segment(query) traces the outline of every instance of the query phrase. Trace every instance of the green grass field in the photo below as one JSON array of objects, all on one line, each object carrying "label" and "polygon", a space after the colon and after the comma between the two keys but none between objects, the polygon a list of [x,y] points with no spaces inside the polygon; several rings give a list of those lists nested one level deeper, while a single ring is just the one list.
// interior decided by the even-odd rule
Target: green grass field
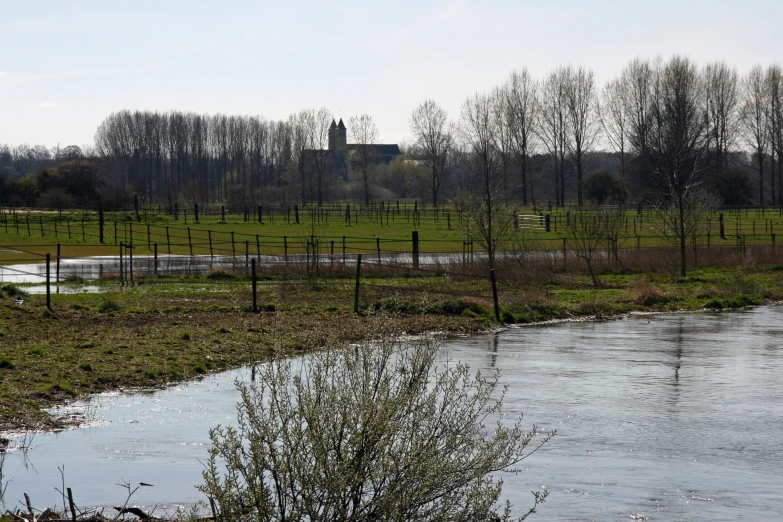
[{"label": "green grass field", "polygon": [[[352,211],[350,224],[342,207],[330,206],[320,210],[302,210],[297,225],[294,212],[263,215],[263,224],[252,216],[230,215],[224,223],[218,215],[201,215],[198,222],[194,222],[192,212],[180,212],[178,220],[171,215],[148,211],[105,213],[101,244],[98,214],[94,212],[16,211],[10,214],[6,208],[0,216],[0,246],[17,246],[26,252],[14,253],[0,247],[0,264],[27,262],[41,259],[35,254],[56,253],[56,245],[61,244],[61,257],[116,255],[120,244],[133,244],[135,255],[151,255],[157,243],[158,254],[201,255],[277,255],[306,253],[309,240],[317,239],[320,254],[346,255],[402,252],[407,253],[412,251],[412,232],[418,231],[420,253],[461,253],[468,238],[462,228],[460,211],[453,209],[425,210],[415,214],[413,206],[407,204],[399,206],[388,206],[386,212],[378,209]],[[777,209],[724,212],[725,239],[720,239],[717,213],[704,225],[710,234],[699,239],[700,244],[734,246],[740,236],[747,245],[773,245],[773,234],[783,229],[783,218]],[[572,209],[555,209],[535,213],[528,209],[518,209],[520,230],[529,248],[544,250],[560,250],[574,219],[590,219],[591,212]],[[618,245],[619,249],[671,246],[661,235],[662,223],[653,210],[627,210],[622,216]],[[550,215],[550,232],[543,231],[544,217]],[[514,248],[516,242],[512,239],[508,246]]]}]

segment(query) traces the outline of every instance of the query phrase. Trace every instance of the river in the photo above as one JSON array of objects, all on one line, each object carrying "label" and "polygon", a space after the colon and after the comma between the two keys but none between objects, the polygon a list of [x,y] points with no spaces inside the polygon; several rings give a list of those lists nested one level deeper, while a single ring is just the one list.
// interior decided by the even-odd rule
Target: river
[{"label": "river", "polygon": [[[501,382],[508,386],[506,404],[508,413],[524,413],[524,424],[559,430],[556,438],[526,461],[522,474],[505,476],[504,496],[520,507],[530,504],[530,491],[546,487],[552,494],[532,520],[711,520],[781,520],[783,511],[783,306],[769,306],[738,312],[630,316],[622,320],[600,323],[570,323],[509,329],[497,334],[455,339],[446,342],[439,357],[468,362],[473,369],[501,368]],[[21,452],[10,452],[5,459],[6,507],[15,506],[27,491],[36,505],[61,504],[59,466],[65,466],[65,479],[80,506],[123,503],[125,491],[115,484],[123,480],[155,484],[138,490],[132,502],[143,507],[158,506],[156,513],[204,498],[195,490],[208,447],[208,427],[233,422],[237,396],[232,381],[250,378],[247,369],[239,369],[153,393],[100,395],[91,402],[97,426],[35,437],[26,462]]]}]

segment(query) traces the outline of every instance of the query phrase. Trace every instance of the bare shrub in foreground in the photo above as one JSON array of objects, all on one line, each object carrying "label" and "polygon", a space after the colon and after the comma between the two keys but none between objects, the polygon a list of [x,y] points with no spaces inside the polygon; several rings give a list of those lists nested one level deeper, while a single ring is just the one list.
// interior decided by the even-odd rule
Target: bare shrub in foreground
[{"label": "bare shrub in foreground", "polygon": [[[237,383],[242,399],[238,408],[239,426],[212,429],[210,456],[201,490],[217,503],[218,520],[242,521],[249,520],[367,521],[371,520],[470,521],[511,520],[509,504],[503,510],[498,504],[502,483],[493,477],[494,472],[509,471],[533,451],[526,450],[536,433],[522,430],[520,417],[513,425],[501,424],[487,425],[491,417],[501,417],[503,394],[497,387],[497,376],[471,375],[466,365],[452,363],[436,370],[437,343],[424,340],[408,343],[385,340],[378,344],[340,347],[318,353],[305,360],[276,360],[258,369],[258,384]],[[546,496],[546,492],[534,494],[535,506],[518,520],[524,519]]]}]

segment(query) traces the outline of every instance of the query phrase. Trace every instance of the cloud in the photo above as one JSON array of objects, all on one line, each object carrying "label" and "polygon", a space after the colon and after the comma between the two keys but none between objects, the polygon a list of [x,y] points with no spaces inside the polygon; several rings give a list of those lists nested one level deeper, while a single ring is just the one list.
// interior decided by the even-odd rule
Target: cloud
[{"label": "cloud", "polygon": [[52,102],[40,102],[42,103],[38,103],[39,110],[40,109],[50,109],[56,107],[56,104]]},{"label": "cloud", "polygon": [[4,71],[0,71],[0,77],[2,77],[6,74],[5,73]]}]

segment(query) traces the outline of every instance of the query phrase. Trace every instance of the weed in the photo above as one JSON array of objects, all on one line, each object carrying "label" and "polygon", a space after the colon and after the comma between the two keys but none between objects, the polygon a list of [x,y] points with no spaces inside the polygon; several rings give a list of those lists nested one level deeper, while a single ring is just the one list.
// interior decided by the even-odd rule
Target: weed
[{"label": "weed", "polygon": [[28,293],[17,286],[13,284],[7,284],[0,287],[0,292],[12,298],[25,298],[30,297]]},{"label": "weed", "polygon": [[115,312],[121,310],[120,305],[115,301],[111,299],[104,299],[98,307],[98,312],[103,313],[108,313]]}]

